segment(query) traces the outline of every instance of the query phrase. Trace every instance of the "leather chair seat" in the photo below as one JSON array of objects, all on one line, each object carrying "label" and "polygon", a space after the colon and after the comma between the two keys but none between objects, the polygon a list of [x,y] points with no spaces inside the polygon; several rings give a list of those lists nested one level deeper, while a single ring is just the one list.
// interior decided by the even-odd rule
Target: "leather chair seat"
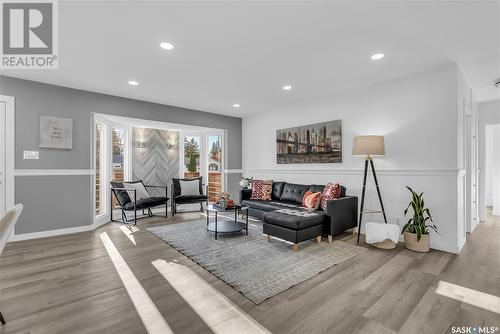
[{"label": "leather chair seat", "polygon": [[[149,208],[156,206],[158,206],[164,204],[168,201],[168,198],[164,197],[151,197],[142,199],[136,201],[136,208],[137,210]],[[124,210],[133,210],[134,208],[134,203],[132,202],[128,202],[130,203],[126,203],[123,207]]]},{"label": "leather chair seat", "polygon": [[175,197],[175,202],[180,204],[181,203],[200,203],[200,201],[205,201],[207,200],[207,196],[205,195],[180,195]]}]

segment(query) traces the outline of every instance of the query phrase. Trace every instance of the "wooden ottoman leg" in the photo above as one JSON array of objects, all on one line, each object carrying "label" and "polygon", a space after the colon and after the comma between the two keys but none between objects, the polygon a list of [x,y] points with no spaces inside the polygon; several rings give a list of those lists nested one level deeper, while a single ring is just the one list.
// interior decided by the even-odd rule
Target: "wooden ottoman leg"
[{"label": "wooden ottoman leg", "polygon": [[322,241],[322,236],[320,235],[316,237],[316,239],[317,243],[321,243]]},{"label": "wooden ottoman leg", "polygon": [[268,234],[267,237],[267,241],[271,241],[271,235]]},{"label": "wooden ottoman leg", "polygon": [[328,235],[328,243],[332,243],[333,241],[332,235]]},{"label": "wooden ottoman leg", "polygon": [[293,244],[293,251],[298,251],[299,249],[299,245],[297,244]]}]

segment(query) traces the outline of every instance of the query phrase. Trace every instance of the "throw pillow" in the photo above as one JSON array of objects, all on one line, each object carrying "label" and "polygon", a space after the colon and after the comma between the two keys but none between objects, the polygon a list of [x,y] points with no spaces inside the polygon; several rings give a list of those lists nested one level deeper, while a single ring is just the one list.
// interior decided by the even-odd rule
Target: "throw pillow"
[{"label": "throw pillow", "polygon": [[327,201],[332,199],[339,198],[341,193],[341,187],[339,183],[328,183],[325,187],[321,196],[321,208],[326,211]]},{"label": "throw pillow", "polygon": [[260,200],[271,201],[271,198],[273,182],[272,180],[253,180],[252,183],[252,190],[251,199]]},{"label": "throw pillow", "polygon": [[135,182],[133,183],[125,183],[123,184],[125,189],[127,189],[127,192],[132,202],[133,200],[134,202],[134,188],[135,190],[135,196],[136,200],[144,199],[145,198],[149,198],[150,196],[143,184],[142,182]]},{"label": "throw pillow", "polygon": [[179,180],[181,191],[181,195],[183,196],[187,195],[188,196],[193,196],[200,195],[199,185],[201,180],[197,179],[193,179],[195,180]]},{"label": "throw pillow", "polygon": [[311,210],[317,210],[319,207],[321,200],[321,192],[318,192],[314,193],[311,191],[307,191],[302,200],[303,206]]}]

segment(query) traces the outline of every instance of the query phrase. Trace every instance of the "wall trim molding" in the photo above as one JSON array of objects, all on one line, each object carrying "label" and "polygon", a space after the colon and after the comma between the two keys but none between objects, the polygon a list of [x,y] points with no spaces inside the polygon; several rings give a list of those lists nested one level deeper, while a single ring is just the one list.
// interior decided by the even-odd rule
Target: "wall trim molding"
[{"label": "wall trim molding", "polygon": [[[362,175],[364,171],[361,169],[329,169],[331,170],[323,169],[312,169],[308,170],[302,169],[262,169],[258,170],[254,169],[243,169],[243,174],[251,174],[255,173],[260,174],[299,174],[314,175],[318,174],[323,175]],[[392,170],[386,169],[376,169],[377,175],[398,176],[443,176],[456,177],[460,174],[458,169],[396,169]]]},{"label": "wall trim molding", "polygon": [[108,221],[97,223],[94,224],[67,228],[51,230],[36,232],[19,234],[15,234],[8,242],[13,242],[27,240],[42,238],[56,236],[72,234],[76,233],[92,231],[108,223]]},{"label": "wall trim molding", "polygon": [[223,168],[222,173],[231,174],[238,174],[243,172],[242,169],[224,169]]},{"label": "wall trim molding", "polygon": [[76,175],[94,175],[94,169],[15,169],[14,174],[16,176],[55,176]]}]

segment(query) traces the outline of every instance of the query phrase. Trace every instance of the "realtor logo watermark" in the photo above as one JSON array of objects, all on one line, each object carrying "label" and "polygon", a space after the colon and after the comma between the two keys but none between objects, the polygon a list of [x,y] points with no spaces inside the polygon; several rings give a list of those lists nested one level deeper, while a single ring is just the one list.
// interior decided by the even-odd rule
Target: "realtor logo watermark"
[{"label": "realtor logo watermark", "polygon": [[0,16],[2,19],[1,27],[2,31],[0,35],[2,39],[0,52],[1,58],[0,69],[58,69],[58,21],[57,0],[2,0]]}]

